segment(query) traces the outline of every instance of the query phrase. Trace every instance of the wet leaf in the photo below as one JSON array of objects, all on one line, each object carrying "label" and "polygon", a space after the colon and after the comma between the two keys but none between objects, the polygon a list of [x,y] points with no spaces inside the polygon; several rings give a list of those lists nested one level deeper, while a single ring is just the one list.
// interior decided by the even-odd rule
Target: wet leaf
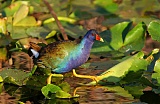
[{"label": "wet leaf", "polygon": [[46,84],[46,80],[48,76],[40,75],[36,76],[38,75],[32,75],[31,73],[31,76],[26,83],[25,86],[31,89],[38,90],[36,91],[41,91],[42,87],[44,87]]},{"label": "wet leaf", "polygon": [[20,86],[24,85],[30,76],[30,73],[25,72],[21,70],[13,69],[6,69],[2,71],[1,70],[0,75],[3,79],[5,83],[10,83]]},{"label": "wet leaf", "polygon": [[119,61],[111,60],[106,60],[108,61],[103,61],[89,62],[91,63],[88,62],[80,66],[82,68],[93,68],[95,70],[101,70],[99,69],[103,70],[101,69],[106,70],[119,63]]},{"label": "wet leaf", "polygon": [[160,21],[156,20],[158,21],[154,21],[150,22],[149,26],[148,27],[148,31],[151,36],[153,40],[156,40],[160,42],[160,30],[159,32],[160,28]]},{"label": "wet leaf", "polygon": [[153,80],[156,80],[157,84],[160,85],[160,59],[159,59],[155,62],[154,71],[155,71],[152,75]]},{"label": "wet leaf", "polygon": [[[149,65],[149,63],[154,59],[152,58],[154,53],[155,55],[157,52],[156,48],[150,55],[150,56],[147,57],[149,58],[144,59],[144,53],[142,52],[140,52],[133,56],[129,58],[114,66],[100,75],[98,76],[97,77],[98,81],[103,80],[104,83],[104,81],[109,82],[113,82],[115,83],[120,81],[121,79],[126,77],[127,80],[130,80],[127,78],[131,78],[131,79],[133,78],[129,76],[133,75],[132,76],[134,75],[136,77],[134,78],[139,77],[141,76],[143,71],[146,70],[147,70],[147,65]],[[96,82],[94,81],[90,83],[88,84],[95,84]]]},{"label": "wet leaf", "polygon": [[116,94],[127,98],[134,99],[134,96],[133,98],[132,94],[129,93],[126,89],[119,86],[105,86],[101,88],[105,88],[107,92],[108,91],[112,91],[116,93]]},{"label": "wet leaf", "polygon": [[66,82],[64,82],[58,85],[63,91],[68,92],[70,91],[70,85]]},{"label": "wet leaf", "polygon": [[57,98],[71,98],[72,96],[68,93],[62,90],[61,90],[57,92],[56,95]]},{"label": "wet leaf", "polygon": [[[138,59],[140,58],[135,58],[131,65],[132,66],[128,69],[129,70],[124,73],[124,78],[122,80],[124,81],[131,82],[137,79],[140,79],[144,71],[147,70],[147,66],[149,65],[149,62],[146,60],[142,58]],[[131,76],[133,77],[130,77]]]},{"label": "wet leaf", "polygon": [[51,84],[48,84],[41,89],[42,93],[45,97],[49,99],[50,97],[49,96],[49,92],[52,93],[58,93],[56,92],[61,91],[61,88],[55,85]]},{"label": "wet leaf", "polygon": [[140,98],[141,95],[143,95],[143,91],[145,87],[146,86],[140,85],[134,85],[130,86],[125,86],[124,89],[127,90],[128,90],[128,92],[136,98]]}]

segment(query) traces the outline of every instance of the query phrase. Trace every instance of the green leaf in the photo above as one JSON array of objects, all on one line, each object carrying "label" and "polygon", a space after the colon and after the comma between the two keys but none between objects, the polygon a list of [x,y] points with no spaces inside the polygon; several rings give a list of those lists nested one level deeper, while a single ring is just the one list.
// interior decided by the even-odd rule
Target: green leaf
[{"label": "green leaf", "polygon": [[[97,77],[99,81],[102,80],[102,79],[107,81],[108,82],[114,82],[115,83],[120,81],[123,75],[124,76],[126,72],[127,71],[128,71],[132,64],[135,59],[135,58],[139,58],[143,57],[143,55],[144,54],[141,53],[139,53],[131,57],[116,65],[106,71],[99,76],[97,76]],[[89,84],[94,84],[95,82],[94,81]],[[140,54],[141,54],[142,54],[141,56]]]},{"label": "green leaf", "polygon": [[140,98],[141,95],[143,95],[143,91],[145,87],[146,86],[140,85],[134,85],[130,86],[124,86],[124,89],[127,90],[128,90],[128,92],[136,98]]},{"label": "green leaf", "polygon": [[0,75],[3,79],[5,83],[10,83],[20,86],[24,85],[30,76],[30,73],[25,72],[21,70],[13,69],[6,69],[2,71],[1,70]]},{"label": "green leaf", "polygon": [[123,23],[119,23],[115,25],[115,26],[111,28],[111,38],[110,47],[111,47],[115,50],[116,50],[122,47],[123,46],[123,42],[125,37],[129,31],[129,30],[131,26],[131,22],[121,22]]},{"label": "green leaf", "polygon": [[[91,51],[93,53],[105,52],[105,53],[109,51],[117,51],[117,50],[121,52],[125,52],[132,51],[134,50],[139,51],[144,47],[145,37],[146,25],[142,22],[137,25],[131,30],[130,30],[132,23],[130,22],[121,22],[123,23],[119,23],[114,26],[109,30],[104,31],[101,33],[100,34],[104,40],[104,42],[103,43],[99,42],[95,42]],[[140,44],[137,44],[138,43]]]},{"label": "green leaf", "polygon": [[3,34],[7,34],[7,18],[0,18],[0,35],[2,33]]},{"label": "green leaf", "polygon": [[29,36],[41,38],[44,38],[45,40],[46,36],[48,36],[48,33],[51,31],[43,27],[31,27],[27,29],[26,32]]},{"label": "green leaf", "polygon": [[[19,22],[27,16],[29,11],[29,7],[26,5],[21,5],[18,10],[15,14],[14,16],[13,25],[17,24]],[[32,23],[31,21],[30,23]]]},{"label": "green leaf", "polygon": [[11,43],[13,39],[8,35],[0,34],[0,46],[5,46]]},{"label": "green leaf", "polygon": [[112,66],[118,64],[119,62],[120,61],[112,60],[106,60],[108,61],[103,61],[89,62],[91,63],[88,62],[80,66],[82,68],[91,68],[92,69],[93,68],[94,70],[98,70],[102,69],[100,70],[104,69],[103,70],[111,68]]},{"label": "green leaf", "polygon": [[65,29],[67,34],[68,35],[76,39],[77,39],[81,36],[84,36],[86,32],[86,30],[84,30],[82,26],[76,26],[72,24],[67,24],[69,23],[65,24],[66,29],[65,27]]},{"label": "green leaf", "polygon": [[134,96],[133,98],[132,93],[131,95],[128,91],[123,88],[119,86],[104,86],[101,88],[105,88],[107,92],[108,91],[109,91],[113,92],[113,90],[116,94],[127,98],[134,99]]},{"label": "green leaf", "polygon": [[37,91],[41,91],[42,87],[46,85],[46,80],[48,77],[49,76],[40,75],[36,76],[38,75],[32,75],[32,73],[30,73],[30,77],[31,76],[26,83],[26,84],[24,85],[30,89],[37,90]]},{"label": "green leaf", "polygon": [[55,34],[56,36],[57,31],[54,30],[50,32],[46,37],[46,39],[53,37]]},{"label": "green leaf", "polygon": [[0,83],[3,82],[3,79],[0,75]]},{"label": "green leaf", "polygon": [[47,98],[51,98],[49,96],[49,92],[54,93],[58,93],[56,92],[61,91],[61,88],[55,85],[51,84],[47,84],[46,86],[42,87],[41,92],[42,90],[42,94]]},{"label": "green leaf", "polygon": [[146,25],[142,22],[138,24],[130,31],[129,32],[126,36],[124,40],[124,46],[130,44],[134,42],[135,42],[139,41],[137,40],[144,41],[144,37],[145,39],[144,35],[145,37]]},{"label": "green leaf", "polygon": [[0,46],[4,46],[8,45],[11,41],[12,40],[10,36],[9,37],[7,30],[8,32],[7,27],[7,18],[0,18]]},{"label": "green leaf", "polygon": [[29,1],[17,1],[13,3],[9,6],[5,8],[2,12],[3,16],[8,16],[6,17],[10,16],[13,16],[16,11],[18,10],[21,5],[28,5]]},{"label": "green leaf", "polygon": [[120,49],[123,45],[123,42],[125,37],[129,31],[130,28],[132,23],[130,22],[121,22],[123,23],[119,23],[114,26],[109,30],[104,31],[101,33],[100,34],[104,40],[104,42],[99,42],[95,41],[95,43],[91,51],[92,52],[104,52],[116,50]]},{"label": "green leaf", "polygon": [[0,48],[0,60],[4,60],[3,61],[7,59],[7,49],[5,48]]},{"label": "green leaf", "polygon": [[36,19],[32,16],[28,16],[24,18],[20,21],[13,25],[16,26],[26,26],[24,27],[29,26],[37,26],[38,25]]},{"label": "green leaf", "polygon": [[156,94],[160,94],[160,87],[159,87],[155,89],[153,87],[153,89],[152,92],[153,90]]},{"label": "green leaf", "polygon": [[152,79],[155,80],[156,80],[157,84],[160,85],[160,57],[155,63],[154,69],[155,73],[152,74]]},{"label": "green leaf", "polygon": [[28,37],[27,33],[26,35],[26,29],[29,27],[23,27],[15,26],[11,28],[10,27],[9,32],[11,32],[11,35],[12,39],[19,39]]},{"label": "green leaf", "polygon": [[4,88],[3,83],[0,83],[0,92],[1,94],[4,90]]},{"label": "green leaf", "polygon": [[[128,69],[129,70],[124,73],[124,78],[121,80],[129,82],[139,79],[140,79],[144,71],[147,70],[147,66],[149,65],[149,62],[146,60],[142,58],[135,58],[134,61],[133,60],[131,67]],[[131,76],[133,77],[130,77]]]},{"label": "green leaf", "polygon": [[[108,1],[100,0],[95,0],[94,3],[95,4],[99,6],[99,8],[97,8],[99,12],[105,13],[101,11],[103,11],[104,8],[104,10],[110,12],[108,13],[113,13],[117,11],[118,9],[118,5],[117,4],[112,1],[114,0],[106,0]],[[101,8],[100,9],[100,7],[101,7]],[[102,8],[103,8],[103,9],[102,10]]]},{"label": "green leaf", "polygon": [[[106,81],[107,82],[115,82],[113,83],[119,82],[122,78],[126,77],[127,74],[128,77],[126,79],[129,77],[132,79],[132,77],[130,77],[132,75],[133,76],[134,74],[135,78],[135,79],[141,75],[142,75],[142,71],[146,70],[147,69],[147,65],[153,60],[153,54],[156,54],[157,50],[153,50],[153,51],[145,60],[144,57],[144,53],[142,52],[140,52],[133,56],[114,66],[103,73],[101,75],[97,76],[97,81],[103,80],[102,82]],[[89,83],[89,85],[92,84],[90,85],[94,84],[93,85],[97,83],[95,81],[91,81],[93,82]],[[137,72],[138,72],[139,72],[138,75]],[[136,73],[137,75],[136,77]],[[134,76],[133,78],[134,79]]]},{"label": "green leaf", "polygon": [[160,30],[159,32],[160,28],[160,21],[156,20],[158,21],[154,21],[150,22],[149,26],[148,24],[148,30],[150,36],[151,34],[152,39],[155,40],[159,41],[160,43]]},{"label": "green leaf", "polygon": [[56,95],[57,98],[71,98],[72,96],[68,93],[64,91],[61,90],[57,92]]},{"label": "green leaf", "polygon": [[70,85],[66,82],[62,82],[64,83],[59,84],[59,86],[63,91],[68,92],[70,91]]},{"label": "green leaf", "polygon": [[[77,21],[76,20],[71,18],[65,17],[60,17],[59,15],[58,19],[59,21],[63,21],[73,24]],[[45,24],[55,21],[55,19],[54,18],[50,18],[46,20],[42,23]]]}]

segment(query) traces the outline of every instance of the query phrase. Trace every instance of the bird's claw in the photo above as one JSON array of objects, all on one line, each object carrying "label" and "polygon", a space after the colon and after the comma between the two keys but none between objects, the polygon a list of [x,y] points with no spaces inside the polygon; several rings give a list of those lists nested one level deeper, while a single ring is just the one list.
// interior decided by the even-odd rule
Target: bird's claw
[{"label": "bird's claw", "polygon": [[84,75],[80,75],[75,72],[75,69],[73,69],[73,76],[81,78],[85,78],[92,79],[94,82],[95,80],[97,84],[99,80],[98,80],[97,76]]}]

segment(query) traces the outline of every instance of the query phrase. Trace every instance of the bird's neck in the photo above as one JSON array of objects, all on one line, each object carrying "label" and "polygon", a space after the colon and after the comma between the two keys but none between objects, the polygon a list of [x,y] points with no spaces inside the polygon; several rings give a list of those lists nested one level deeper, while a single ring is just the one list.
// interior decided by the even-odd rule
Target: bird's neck
[{"label": "bird's neck", "polygon": [[89,50],[90,52],[90,48],[91,49],[94,42],[95,41],[88,40],[90,39],[83,38],[81,42],[80,47],[86,49],[84,50]]}]

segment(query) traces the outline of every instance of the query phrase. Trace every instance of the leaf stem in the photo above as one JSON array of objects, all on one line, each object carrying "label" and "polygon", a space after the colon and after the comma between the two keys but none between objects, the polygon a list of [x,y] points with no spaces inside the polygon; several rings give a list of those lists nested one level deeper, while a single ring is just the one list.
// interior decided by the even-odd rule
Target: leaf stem
[{"label": "leaf stem", "polygon": [[50,12],[54,18],[56,22],[56,23],[60,30],[64,39],[64,40],[68,40],[68,37],[62,25],[58,19],[58,18],[52,7],[50,5],[47,0],[43,0],[43,1],[48,8]]}]

